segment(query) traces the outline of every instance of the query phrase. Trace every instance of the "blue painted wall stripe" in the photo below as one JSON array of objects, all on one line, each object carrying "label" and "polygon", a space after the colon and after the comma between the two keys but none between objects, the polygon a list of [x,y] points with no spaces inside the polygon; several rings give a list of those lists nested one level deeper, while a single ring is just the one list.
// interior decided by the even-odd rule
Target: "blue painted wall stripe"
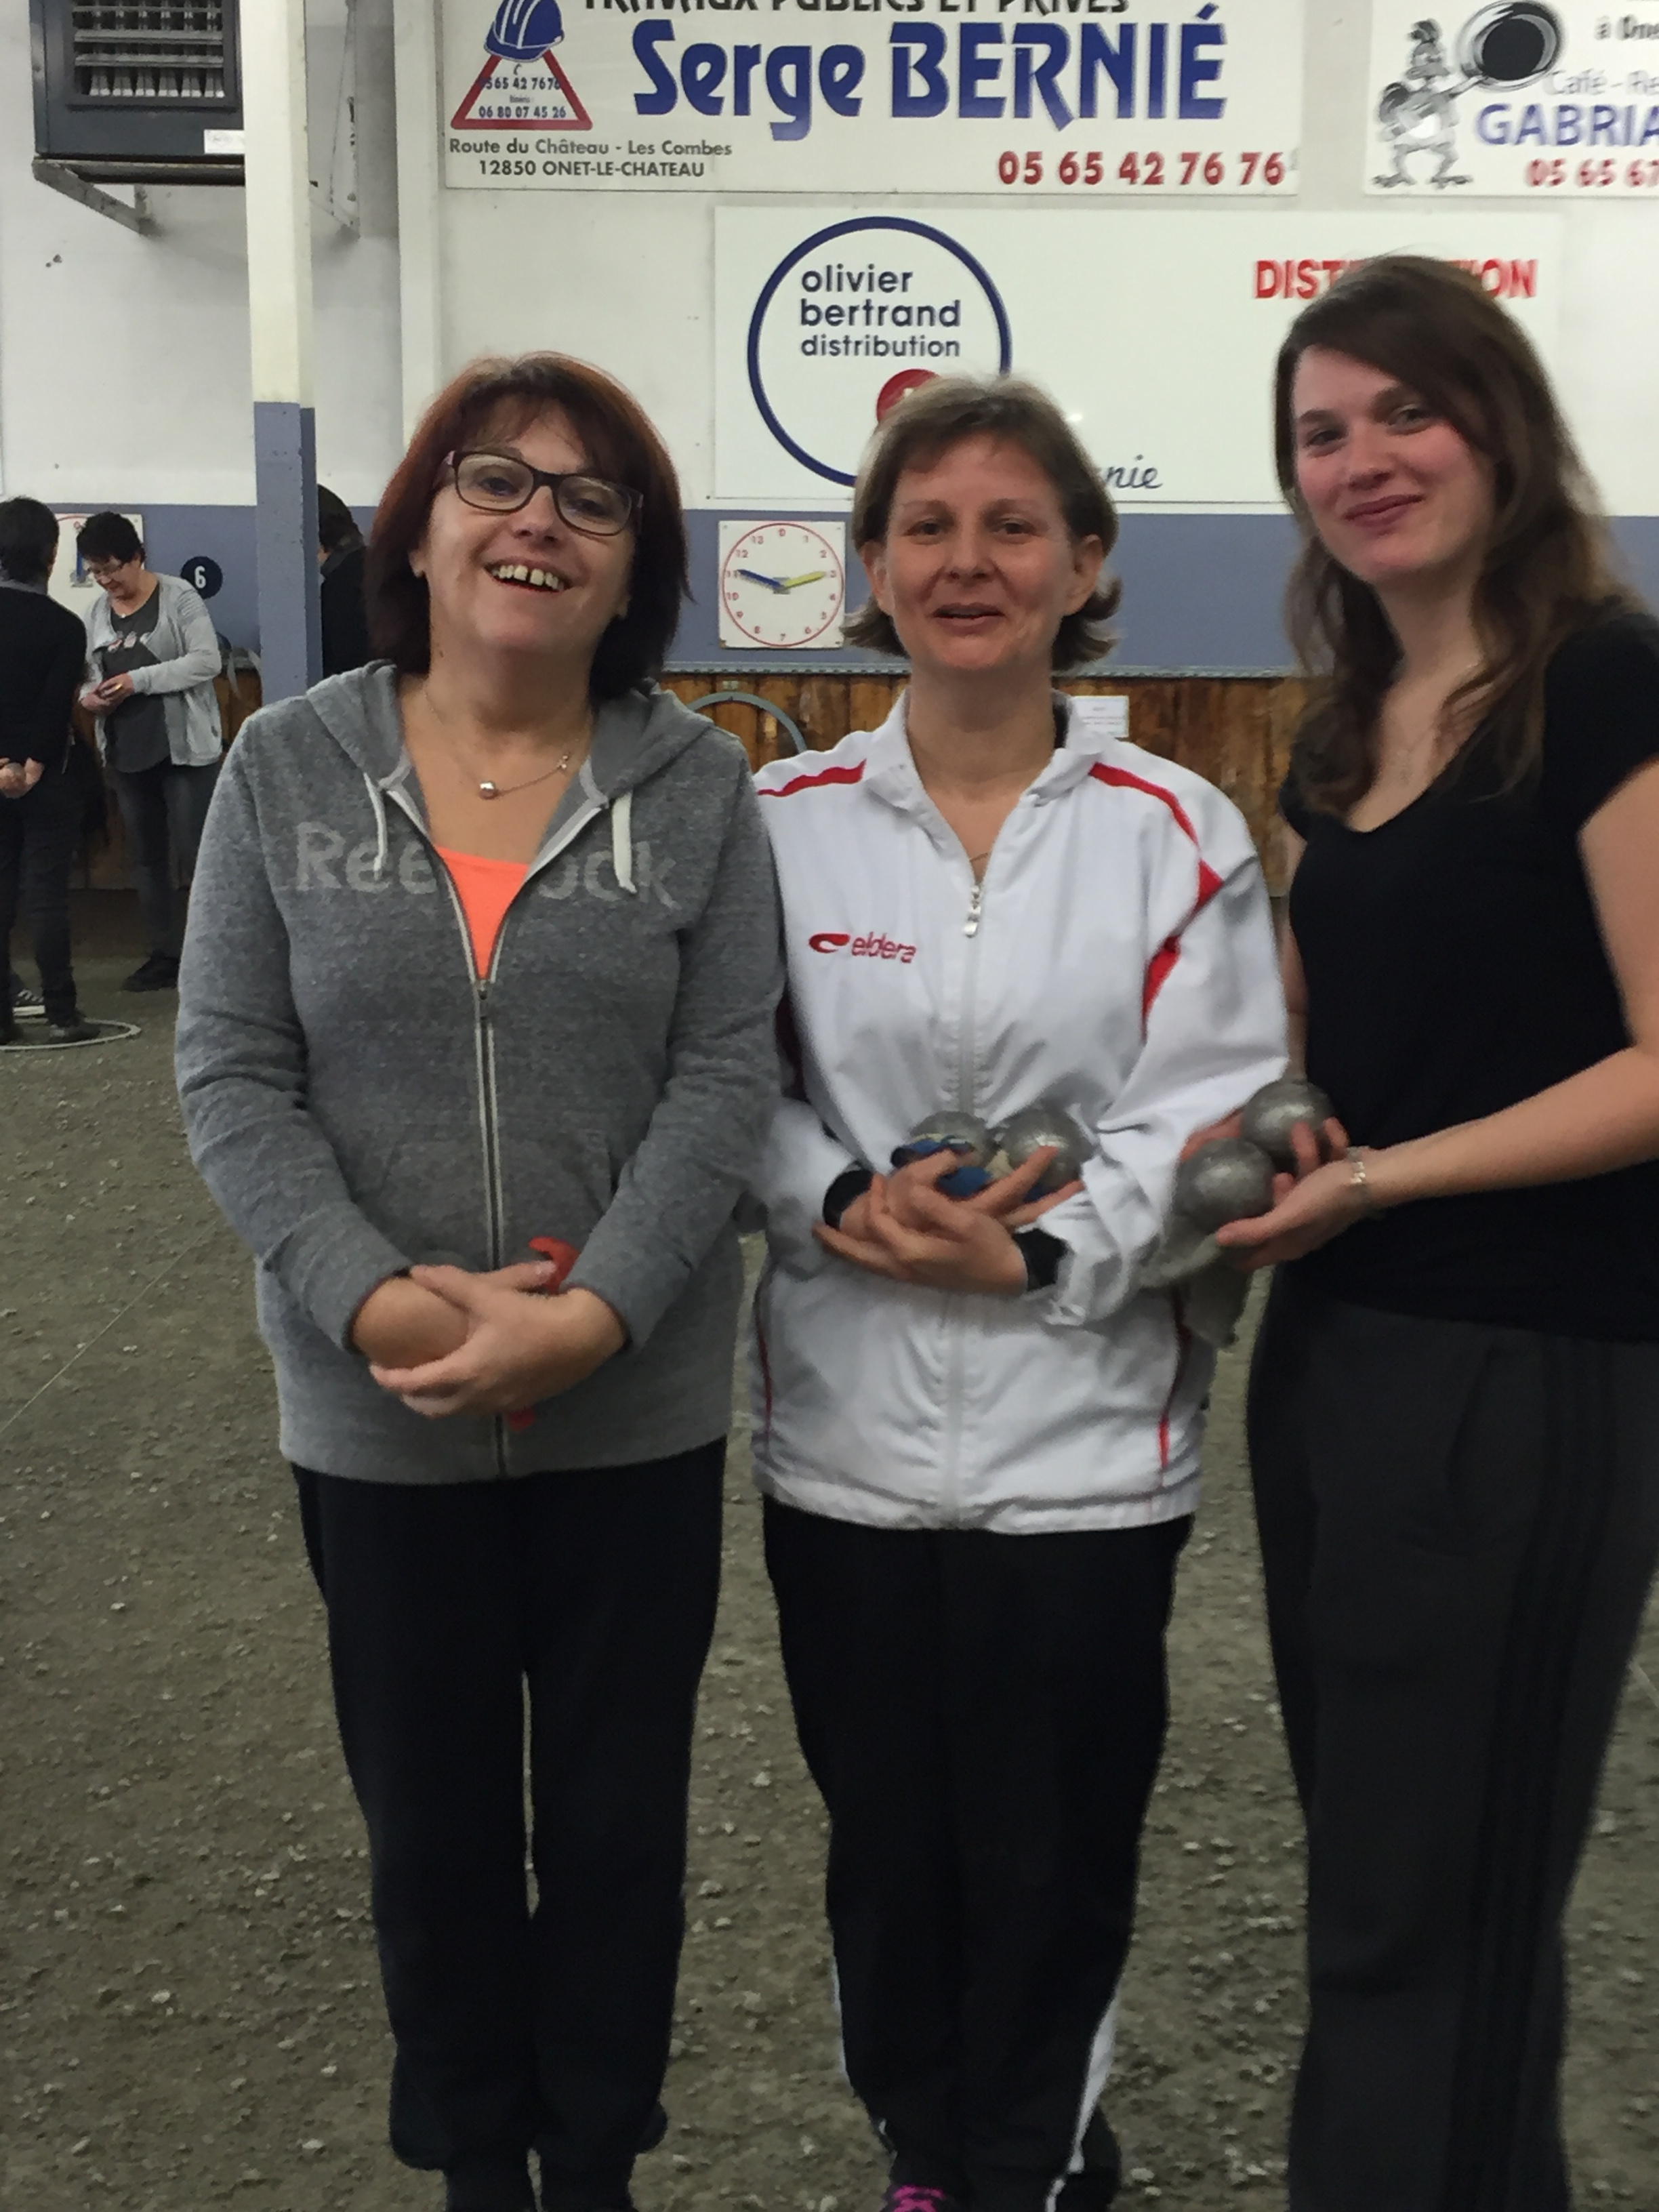
[{"label": "blue painted wall stripe", "polygon": [[[1287,517],[1224,515],[1126,515],[1114,563],[1125,584],[1115,660],[1146,672],[1283,672],[1290,663],[1279,619],[1283,592],[1297,540]],[[191,555],[207,555],[223,569],[225,585],[210,605],[219,631],[233,643],[258,648],[255,512],[252,507],[154,506],[143,508],[151,565],[176,574]],[[688,603],[671,658],[679,663],[738,673],[763,664],[811,669],[849,658],[844,647],[833,654],[734,652],[719,646],[715,580],[720,514],[695,510],[689,516],[695,599]],[[1650,603],[1659,607],[1659,517],[1620,518],[1612,526],[1629,579]],[[854,605],[863,599],[861,580],[854,587]],[[365,531],[373,517],[358,509]],[[741,509],[733,517],[763,519]]]}]

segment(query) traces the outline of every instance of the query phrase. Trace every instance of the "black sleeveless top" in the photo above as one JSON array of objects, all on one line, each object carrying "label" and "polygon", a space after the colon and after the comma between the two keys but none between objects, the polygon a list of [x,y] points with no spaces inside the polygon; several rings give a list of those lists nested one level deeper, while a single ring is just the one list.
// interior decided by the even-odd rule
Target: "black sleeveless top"
[{"label": "black sleeveless top", "polygon": [[[1659,622],[1621,611],[1569,639],[1547,669],[1542,766],[1519,791],[1504,795],[1476,733],[1468,758],[1380,829],[1361,833],[1300,800],[1294,769],[1279,797],[1283,814],[1308,846],[1292,884],[1289,915],[1308,984],[1308,1074],[1328,1091],[1355,1144],[1386,1146],[1498,1111],[1589,1066],[1631,1042],[1577,846],[1580,828],[1633,773],[1659,756]],[[1607,1340],[1659,1342],[1659,1162],[1572,1182],[1418,1201],[1356,1225],[1296,1265],[1299,1279],[1363,1307]]]}]

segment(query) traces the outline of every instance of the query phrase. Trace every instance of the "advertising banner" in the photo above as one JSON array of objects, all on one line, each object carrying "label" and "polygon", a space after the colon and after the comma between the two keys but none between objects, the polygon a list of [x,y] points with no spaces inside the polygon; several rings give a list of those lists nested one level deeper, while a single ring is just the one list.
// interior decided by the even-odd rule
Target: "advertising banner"
[{"label": "advertising banner", "polygon": [[446,181],[457,188],[718,192],[969,193],[1200,201],[1233,195],[1293,196],[1301,122],[1302,0],[444,0],[442,87]]},{"label": "advertising banner", "polygon": [[1051,210],[1036,251],[1030,221],[1013,210],[881,213],[735,206],[716,210],[715,461],[718,495],[733,503],[843,502],[878,417],[916,384],[934,374],[1012,370],[1034,377],[1065,406],[1120,504],[1128,510],[1275,509],[1280,505],[1270,449],[1270,385],[1275,354],[1294,314],[1351,263],[1383,251],[1416,251],[1463,263],[1519,319],[1548,361],[1554,348],[1559,288],[1557,223],[1546,214],[1308,213],[1236,209],[1204,213]]},{"label": "advertising banner", "polygon": [[1659,206],[1659,0],[1494,0],[1433,20],[1422,15],[1422,0],[1374,0],[1364,182],[1370,192],[1422,196],[1513,196],[1540,199],[1644,198]]}]

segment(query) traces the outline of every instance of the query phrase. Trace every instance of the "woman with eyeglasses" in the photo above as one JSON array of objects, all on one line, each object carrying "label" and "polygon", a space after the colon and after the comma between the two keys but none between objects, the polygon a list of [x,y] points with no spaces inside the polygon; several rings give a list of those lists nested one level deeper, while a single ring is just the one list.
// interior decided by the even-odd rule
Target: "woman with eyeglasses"
[{"label": "woman with eyeglasses", "polygon": [[[325,1601],[341,1739],[371,1844],[374,1914],[395,2049],[390,2137],[405,2164],[444,2172],[448,2212],[526,2212],[533,2148],[547,2212],[625,2208],[635,2155],[658,2138],[679,1945],[691,1720],[718,1591],[722,1468],[741,1266],[731,1216],[774,1104],[777,933],[769,858],[742,750],[653,684],[678,619],[686,568],[684,520],[672,465],[636,403],[599,371],[556,355],[475,364],[434,402],[380,507],[368,566],[371,626],[385,657],[252,717],[228,761],[204,841],[181,977],[179,1082],[193,1157],[252,1251],[307,1552]],[[526,1890],[525,1691],[535,1903]]]}]

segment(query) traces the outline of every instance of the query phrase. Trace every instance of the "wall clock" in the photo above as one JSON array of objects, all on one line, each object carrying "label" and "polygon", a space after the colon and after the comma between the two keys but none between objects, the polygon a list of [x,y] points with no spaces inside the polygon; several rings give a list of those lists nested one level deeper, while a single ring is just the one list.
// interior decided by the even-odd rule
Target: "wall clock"
[{"label": "wall clock", "polygon": [[724,647],[785,649],[839,646],[845,599],[844,528],[839,524],[811,525],[790,520],[750,524],[722,520],[720,526],[720,641]]}]

